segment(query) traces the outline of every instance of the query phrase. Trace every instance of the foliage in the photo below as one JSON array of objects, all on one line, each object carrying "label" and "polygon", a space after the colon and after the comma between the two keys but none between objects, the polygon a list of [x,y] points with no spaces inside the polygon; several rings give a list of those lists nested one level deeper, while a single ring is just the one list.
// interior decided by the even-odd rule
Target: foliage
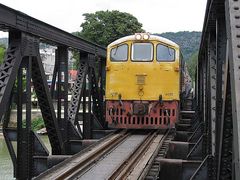
[{"label": "foliage", "polygon": [[192,55],[187,62],[188,68],[189,73],[192,79],[192,81],[195,81],[195,75],[197,63],[198,55],[198,51],[192,54]]},{"label": "foliage", "polygon": [[116,10],[110,11],[106,10],[108,11],[98,11],[94,13],[86,13],[82,15],[85,16],[85,20],[86,21],[81,24],[82,30],[81,32],[75,32],[74,34],[81,37],[103,46],[107,46],[110,43],[122,37],[133,34],[137,32],[145,32],[142,28],[142,24],[138,22],[137,18],[132,15],[128,13],[120,12]]},{"label": "foliage", "polygon": [[[38,118],[34,118],[31,122],[31,126],[33,131],[36,131],[41,129],[45,127],[45,125],[43,119],[40,117],[36,117]],[[26,127],[26,120],[23,120],[23,127]]]},{"label": "foliage", "polygon": [[160,34],[156,34],[171,40],[177,43],[181,48],[182,53],[185,60],[188,61],[191,56],[196,52],[198,51],[200,45],[201,37],[201,32],[195,32],[184,31],[180,32],[175,32],[177,33],[172,32],[168,32]]},{"label": "foliage", "polygon": [[0,65],[3,61],[6,49],[4,45],[0,45]]},{"label": "foliage", "polygon": [[74,50],[72,51],[73,55],[73,70],[78,70],[79,64],[80,55],[78,51]]},{"label": "foliage", "polygon": [[42,118],[39,117],[32,120],[32,130],[35,131],[36,131],[45,127],[45,126],[44,122]]}]

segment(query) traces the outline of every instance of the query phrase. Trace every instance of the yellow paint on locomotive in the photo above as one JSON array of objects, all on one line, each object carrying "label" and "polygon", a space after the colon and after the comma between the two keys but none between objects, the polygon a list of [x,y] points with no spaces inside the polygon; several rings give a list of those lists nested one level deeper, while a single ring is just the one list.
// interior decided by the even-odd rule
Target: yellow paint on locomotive
[{"label": "yellow paint on locomotive", "polygon": [[[169,44],[156,40],[152,40],[136,41],[131,39],[127,40],[118,44],[109,45],[107,51],[106,81],[106,100],[119,100],[120,97],[122,101],[123,100],[159,100],[159,96],[162,95],[162,100],[167,101],[175,100],[179,100],[180,88],[180,54],[178,45]],[[149,62],[131,62],[131,45],[135,42],[151,42],[154,46],[153,57],[153,61]],[[175,49],[175,62],[158,62],[156,59],[156,47],[159,43],[167,46],[171,48]],[[112,62],[110,59],[110,55],[111,49],[116,47],[121,44],[128,44],[128,60],[123,62]]]}]

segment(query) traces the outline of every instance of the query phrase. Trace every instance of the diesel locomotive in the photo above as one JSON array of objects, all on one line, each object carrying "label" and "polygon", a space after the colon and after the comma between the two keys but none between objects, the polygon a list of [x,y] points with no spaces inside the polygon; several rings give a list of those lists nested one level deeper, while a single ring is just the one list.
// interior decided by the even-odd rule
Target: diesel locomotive
[{"label": "diesel locomotive", "polygon": [[186,97],[190,90],[191,80],[181,54],[179,45],[165,38],[147,33],[137,33],[134,35],[126,36],[115,41],[108,45],[107,50],[106,79],[106,94],[105,98],[106,102],[106,120],[110,128],[146,129],[164,129],[174,127],[179,115],[180,109],[180,97]]}]

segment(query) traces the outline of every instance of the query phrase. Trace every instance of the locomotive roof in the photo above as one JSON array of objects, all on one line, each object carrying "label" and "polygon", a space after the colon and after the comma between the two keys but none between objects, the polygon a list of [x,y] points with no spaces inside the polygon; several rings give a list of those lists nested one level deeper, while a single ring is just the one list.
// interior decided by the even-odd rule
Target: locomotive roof
[{"label": "locomotive roof", "polygon": [[[179,45],[178,45],[174,42],[168,39],[164,38],[160,36],[154,35],[150,35],[150,38],[147,40],[151,40],[149,41],[154,40],[159,41],[164,43],[175,47],[179,47]],[[108,45],[108,47],[109,47],[122,43],[126,41],[131,41],[136,40],[135,37],[135,35],[128,35],[130,36],[126,36],[115,41]]]}]

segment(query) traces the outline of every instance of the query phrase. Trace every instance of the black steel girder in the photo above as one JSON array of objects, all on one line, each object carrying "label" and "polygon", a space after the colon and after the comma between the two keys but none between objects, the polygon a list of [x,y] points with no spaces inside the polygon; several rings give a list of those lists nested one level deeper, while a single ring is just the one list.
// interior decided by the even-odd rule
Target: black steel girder
[{"label": "black steel girder", "polygon": [[[202,37],[199,54],[198,71],[198,98],[201,102],[198,102],[198,108],[203,115],[206,130],[205,133],[207,145],[205,148],[206,155],[212,155],[213,159],[209,167],[209,172],[211,172],[212,178],[219,179],[237,179],[240,175],[240,142],[239,138],[240,126],[240,96],[239,98],[240,76],[240,53],[240,0],[208,0]],[[213,41],[209,41],[209,37],[214,36],[217,38]],[[210,124],[216,126],[215,130]],[[214,53],[214,57],[210,55]],[[200,97],[204,94],[204,98]]]},{"label": "black steel girder", "polygon": [[99,56],[106,57],[106,48],[83,39],[75,36],[69,33],[48,24],[36,19],[21,12],[10,8],[2,4],[0,4],[0,30],[10,30],[15,29],[24,32],[29,33],[46,41],[57,45],[64,45],[72,48],[77,49],[80,51],[95,54]]}]

